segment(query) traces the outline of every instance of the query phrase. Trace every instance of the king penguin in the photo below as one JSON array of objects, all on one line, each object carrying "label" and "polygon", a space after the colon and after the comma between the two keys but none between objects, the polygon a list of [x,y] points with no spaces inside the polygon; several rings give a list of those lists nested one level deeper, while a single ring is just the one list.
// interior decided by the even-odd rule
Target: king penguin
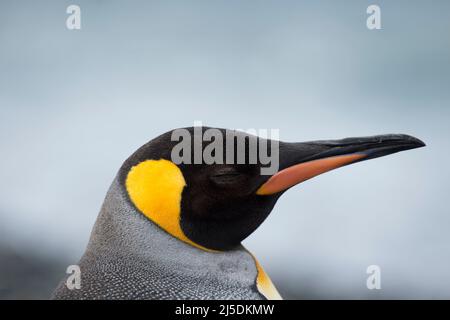
[{"label": "king penguin", "polygon": [[[240,140],[245,142],[243,148],[239,148],[237,143],[232,143],[233,148],[224,148],[225,152],[213,151],[216,158],[224,160],[211,163],[204,160],[177,163],[173,158],[173,150],[180,142],[174,138],[175,129],[159,136],[141,147],[124,162],[109,189],[95,224],[86,250],[78,264],[80,272],[80,288],[67,287],[67,277],[61,281],[53,294],[53,299],[281,299],[280,295],[267,274],[255,258],[241,243],[247,237],[266,219],[280,196],[292,186],[325,172],[350,164],[424,146],[423,142],[411,136],[399,134],[298,143],[275,141],[240,132],[223,129],[213,129],[227,137],[232,136],[234,142]],[[261,174],[261,169],[268,164],[258,153],[256,159],[250,155],[252,141],[266,143],[269,153],[278,156],[278,169],[271,174]],[[191,139],[192,161],[199,140]],[[193,127],[182,129],[194,136],[199,133]],[[245,153],[244,161],[225,161],[236,160],[238,155]],[[212,128],[200,127],[201,134]],[[201,142],[200,151],[205,150],[206,146]],[[217,141],[225,146],[225,139],[220,142],[216,136]]]}]

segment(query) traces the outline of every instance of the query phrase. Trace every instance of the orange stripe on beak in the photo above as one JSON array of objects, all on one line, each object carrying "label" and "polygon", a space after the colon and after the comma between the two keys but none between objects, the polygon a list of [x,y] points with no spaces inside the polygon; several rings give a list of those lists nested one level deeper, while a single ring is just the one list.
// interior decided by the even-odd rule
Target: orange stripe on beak
[{"label": "orange stripe on beak", "polygon": [[335,169],[366,157],[366,154],[352,154],[348,155],[334,156],[302,163],[284,169],[274,175],[257,190],[256,194],[261,195],[269,195],[280,192],[320,174]]}]

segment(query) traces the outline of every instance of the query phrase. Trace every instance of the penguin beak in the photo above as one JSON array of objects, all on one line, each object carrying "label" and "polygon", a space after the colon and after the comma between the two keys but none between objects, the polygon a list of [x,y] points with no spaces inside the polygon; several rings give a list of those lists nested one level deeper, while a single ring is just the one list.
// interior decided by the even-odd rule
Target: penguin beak
[{"label": "penguin beak", "polygon": [[325,172],[350,164],[365,160],[377,158],[398,152],[425,146],[424,142],[412,136],[400,134],[390,134],[367,137],[349,138],[338,140],[317,141],[300,143],[280,143],[279,155],[280,159],[280,170],[260,186],[256,193],[259,195],[271,195],[284,191],[293,186]]}]

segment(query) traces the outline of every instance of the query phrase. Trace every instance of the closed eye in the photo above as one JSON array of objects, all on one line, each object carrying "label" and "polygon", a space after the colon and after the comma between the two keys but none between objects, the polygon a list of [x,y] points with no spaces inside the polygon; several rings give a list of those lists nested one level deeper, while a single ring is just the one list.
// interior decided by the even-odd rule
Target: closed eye
[{"label": "closed eye", "polygon": [[233,168],[222,168],[213,173],[210,177],[211,180],[216,184],[220,186],[232,185],[233,184],[238,183],[241,181],[245,180],[246,176],[246,175],[238,171]]}]

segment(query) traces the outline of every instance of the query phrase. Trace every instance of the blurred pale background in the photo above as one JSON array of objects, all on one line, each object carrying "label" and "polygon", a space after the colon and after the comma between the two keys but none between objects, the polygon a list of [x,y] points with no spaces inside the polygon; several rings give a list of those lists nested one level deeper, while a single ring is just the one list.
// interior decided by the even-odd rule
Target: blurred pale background
[{"label": "blurred pale background", "polygon": [[[75,264],[83,252],[104,196],[122,161],[147,140],[173,128],[192,125],[195,120],[201,120],[205,125],[230,128],[279,128],[281,140],[298,141],[389,133],[408,133],[427,142],[427,147],[347,167],[316,178],[291,190],[281,198],[271,216],[244,244],[256,255],[286,298],[450,298],[450,213],[448,207],[450,116],[450,1],[239,1],[235,0],[167,1],[1,1],[0,7],[0,298],[47,298],[69,264]],[[82,30],[70,31],[65,27],[66,9],[71,3],[81,6]],[[382,30],[371,31],[366,28],[366,9],[371,3],[381,6]],[[367,290],[366,285],[366,267],[373,264],[381,266],[381,290]]]}]

